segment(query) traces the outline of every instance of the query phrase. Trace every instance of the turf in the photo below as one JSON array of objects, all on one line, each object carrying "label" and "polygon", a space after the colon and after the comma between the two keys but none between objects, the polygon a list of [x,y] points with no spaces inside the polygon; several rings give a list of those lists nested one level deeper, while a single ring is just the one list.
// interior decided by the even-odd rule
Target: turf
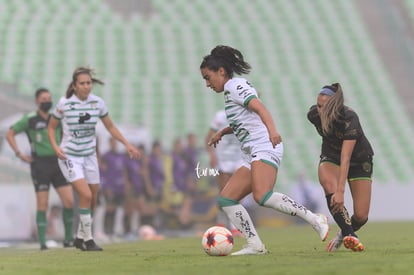
[{"label": "turf", "polygon": [[[369,223],[358,233],[366,248],[365,252],[358,253],[352,252],[343,248],[333,254],[325,251],[326,243],[322,243],[310,226],[291,226],[280,228],[263,228],[258,231],[271,253],[267,255],[253,256],[237,256],[214,257],[206,255],[201,248],[201,237],[195,237],[167,239],[163,241],[143,241],[130,243],[103,245],[104,252],[83,252],[73,249],[54,248],[43,252],[32,249],[0,249],[0,274],[144,274],[268,274],[404,274],[414,274],[414,243],[413,239],[414,223],[410,222]],[[243,238],[236,238],[234,250],[240,249],[245,242]],[[331,232],[331,237],[335,234],[336,226]]]}]

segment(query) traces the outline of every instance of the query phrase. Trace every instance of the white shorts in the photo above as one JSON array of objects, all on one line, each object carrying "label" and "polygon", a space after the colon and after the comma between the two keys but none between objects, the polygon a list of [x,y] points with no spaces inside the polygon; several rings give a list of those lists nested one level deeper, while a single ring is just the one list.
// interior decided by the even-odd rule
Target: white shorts
[{"label": "white shorts", "polygon": [[67,155],[67,160],[58,160],[59,167],[62,173],[68,182],[73,182],[80,179],[84,178],[88,184],[100,184],[100,176],[98,163],[96,154],[84,157],[79,157],[71,156]]},{"label": "white shorts", "polygon": [[254,161],[260,160],[273,166],[277,169],[279,169],[282,160],[283,154],[283,143],[279,143],[274,149],[270,141],[262,141],[258,143],[250,142],[243,144],[242,149],[243,166],[247,167],[249,170],[251,167],[251,163]]},{"label": "white shorts", "polygon": [[232,174],[233,173],[239,168],[243,165],[243,163],[241,159],[240,160],[234,161],[235,160],[218,161],[218,166],[217,168],[220,172]]}]

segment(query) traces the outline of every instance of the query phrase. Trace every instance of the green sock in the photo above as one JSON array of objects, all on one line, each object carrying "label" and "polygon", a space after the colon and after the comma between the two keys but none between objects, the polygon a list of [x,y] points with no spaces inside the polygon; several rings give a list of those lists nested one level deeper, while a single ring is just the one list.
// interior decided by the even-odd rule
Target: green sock
[{"label": "green sock", "polygon": [[38,233],[38,238],[41,245],[45,245],[46,243],[46,234],[47,224],[46,211],[37,211],[36,217],[36,221]]},{"label": "green sock", "polygon": [[64,208],[62,212],[63,212],[63,219],[65,231],[65,240],[72,240],[73,238],[73,209],[71,208]]}]

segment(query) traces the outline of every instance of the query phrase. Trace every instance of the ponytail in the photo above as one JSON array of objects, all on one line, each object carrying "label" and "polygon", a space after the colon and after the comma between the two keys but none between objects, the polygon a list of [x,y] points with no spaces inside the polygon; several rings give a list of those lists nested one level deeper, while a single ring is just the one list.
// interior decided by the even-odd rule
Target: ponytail
[{"label": "ponytail", "polygon": [[210,54],[204,57],[199,69],[207,68],[213,71],[218,71],[220,67],[224,68],[229,78],[233,77],[235,73],[240,75],[243,74],[247,74],[250,72],[251,68],[250,64],[245,61],[243,56],[239,50],[233,48],[228,46],[219,45],[211,50]]},{"label": "ponytail", "polygon": [[[335,84],[324,86],[321,91],[319,95],[326,95],[330,96],[330,97],[323,107],[320,117],[321,117],[322,129],[324,134],[329,134],[332,130],[334,120],[335,121],[339,121],[341,118],[341,113],[344,107],[344,98],[342,88],[339,83],[333,83]],[[329,91],[330,89],[334,94],[330,95],[325,91]]]}]

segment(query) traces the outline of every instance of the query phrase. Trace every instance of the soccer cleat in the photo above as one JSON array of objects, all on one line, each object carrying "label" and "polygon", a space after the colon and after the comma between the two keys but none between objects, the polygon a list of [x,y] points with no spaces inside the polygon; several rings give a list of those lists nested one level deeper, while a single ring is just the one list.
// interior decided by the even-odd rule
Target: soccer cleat
[{"label": "soccer cleat", "polygon": [[334,252],[340,248],[343,242],[343,238],[342,233],[343,232],[339,231],[334,238],[330,241],[329,242],[327,246],[327,251],[330,252]]},{"label": "soccer cleat", "polygon": [[40,250],[43,251],[43,250],[47,250],[50,249],[46,246],[48,245],[43,244],[40,246]]},{"label": "soccer cleat", "polygon": [[313,229],[318,233],[322,241],[324,241],[327,239],[329,232],[329,228],[328,220],[326,216],[322,214],[316,214],[316,216],[317,216],[312,224]]},{"label": "soccer cleat", "polygon": [[103,251],[103,249],[97,245],[96,244],[92,238],[91,240],[89,240],[85,242],[84,241],[85,249],[84,251]]},{"label": "soccer cleat", "polygon": [[74,241],[74,246],[78,249],[82,250],[82,251],[86,250],[86,249],[83,239],[77,238]]},{"label": "soccer cleat", "polygon": [[355,252],[360,252],[364,250],[364,247],[362,243],[361,243],[357,237],[353,236],[347,236],[345,237],[344,237],[343,241],[345,248],[350,249]]},{"label": "soccer cleat", "polygon": [[74,247],[75,245],[74,246],[74,241],[72,240],[65,240],[63,243],[63,247],[66,248]]},{"label": "soccer cleat", "polygon": [[247,245],[245,245],[242,249],[238,251],[231,254],[232,256],[247,255],[261,255],[270,253],[267,251],[264,245],[263,245],[259,248],[255,248],[251,246]]}]

